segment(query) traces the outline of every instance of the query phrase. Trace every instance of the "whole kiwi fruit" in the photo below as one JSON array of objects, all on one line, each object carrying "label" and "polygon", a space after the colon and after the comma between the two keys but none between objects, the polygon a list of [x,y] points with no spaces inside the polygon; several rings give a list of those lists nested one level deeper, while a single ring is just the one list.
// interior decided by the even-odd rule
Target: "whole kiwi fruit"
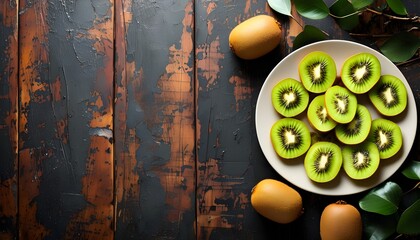
[{"label": "whole kiwi fruit", "polygon": [[324,209],[321,215],[320,224],[320,234],[322,240],[358,240],[362,239],[362,219],[359,211],[353,205],[349,204],[341,200],[334,203],[327,205]]},{"label": "whole kiwi fruit", "polygon": [[263,179],[254,186],[251,191],[251,204],[256,211],[263,216],[275,222],[284,224],[289,223],[297,219],[303,212],[302,201],[302,197],[297,191],[286,184],[280,181],[272,179]]},{"label": "whole kiwi fruit", "polygon": [[274,17],[262,14],[250,18],[242,22],[232,29],[229,36],[229,45],[232,51],[240,58],[247,60],[256,59],[268,53],[278,46],[281,40],[281,25]]}]

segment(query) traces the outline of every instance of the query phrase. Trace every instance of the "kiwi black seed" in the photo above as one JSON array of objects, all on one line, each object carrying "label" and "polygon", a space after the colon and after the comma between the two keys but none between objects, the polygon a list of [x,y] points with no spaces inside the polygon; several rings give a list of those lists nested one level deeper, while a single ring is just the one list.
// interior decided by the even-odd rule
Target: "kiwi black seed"
[{"label": "kiwi black seed", "polygon": [[395,116],[399,114],[405,110],[407,105],[407,92],[406,88],[404,84],[400,79],[395,76],[391,75],[383,75],[378,82],[369,92],[369,98],[372,103],[377,110],[383,115],[388,116]]},{"label": "kiwi black seed", "polygon": [[345,86],[352,92],[356,94],[362,94],[368,92],[378,81],[381,75],[381,66],[380,62],[377,57],[372,54],[364,52],[353,55],[346,60],[343,64],[341,72],[341,79]]},{"label": "kiwi black seed", "polygon": [[308,107],[307,112],[307,116],[308,120],[313,127],[317,130],[321,132],[327,132],[333,129],[337,124],[328,114],[325,105],[325,95],[317,95],[311,102]]},{"label": "kiwi black seed", "polygon": [[283,118],[274,123],[271,129],[270,135],[272,144],[276,152],[281,158],[288,159],[296,158],[306,153],[309,148],[311,144],[311,138],[309,129],[303,121],[293,118]]},{"label": "kiwi black seed", "polygon": [[272,90],[271,96],[273,105],[276,111],[280,114],[285,117],[293,117],[303,112],[307,108],[309,101],[309,94],[300,81],[290,78],[286,78],[276,84]]},{"label": "kiwi black seed", "polygon": [[341,168],[342,164],[342,155],[340,147],[336,144],[331,142],[324,142],[320,141],[313,144],[309,149],[305,157],[304,162],[304,167],[308,177],[312,180],[316,182],[323,183],[328,182],[334,179],[338,174]]},{"label": "kiwi black seed", "polygon": [[322,93],[326,91],[330,87],[333,85],[337,76],[337,71],[335,62],[332,57],[328,54],[324,52],[320,51],[315,51],[306,55],[300,62],[298,68],[299,75],[303,85],[309,92],[316,93]]},{"label": "kiwi black seed", "polygon": [[361,143],[366,139],[369,133],[371,127],[371,123],[372,119],[369,110],[364,106],[358,103],[355,116],[352,121],[346,124],[342,124],[338,125],[335,129],[335,133],[338,140],[345,144],[353,145]]},{"label": "kiwi black seed", "polygon": [[342,147],[343,167],[348,176],[353,179],[359,180],[368,178],[372,176],[377,170],[379,166],[380,160],[380,156],[379,151],[377,147],[374,143],[366,141],[360,144],[352,146],[346,145]]},{"label": "kiwi black seed", "polygon": [[371,129],[368,137],[368,141],[375,143],[377,145],[380,155],[380,159],[387,159],[393,156],[401,149],[403,141],[402,134],[400,127],[394,122],[387,119],[379,118],[373,120],[371,125]]},{"label": "kiwi black seed", "polygon": [[326,91],[325,96],[325,106],[327,110],[329,116],[335,121],[342,124],[349,123],[354,117],[356,113],[357,107],[357,98],[354,94],[344,87],[338,86],[340,85],[336,85],[331,87]]}]

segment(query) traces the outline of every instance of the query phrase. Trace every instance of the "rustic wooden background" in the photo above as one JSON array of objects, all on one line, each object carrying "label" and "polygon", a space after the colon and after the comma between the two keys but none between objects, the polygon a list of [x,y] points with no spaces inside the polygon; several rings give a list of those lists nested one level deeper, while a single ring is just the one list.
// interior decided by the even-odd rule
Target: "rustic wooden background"
[{"label": "rustic wooden background", "polygon": [[[192,0],[169,1],[129,0],[60,0],[56,1],[2,0],[0,4],[0,239],[269,239],[269,235],[281,239],[319,239],[319,217],[323,207],[339,198],[317,195],[298,189],[304,200],[305,214],[295,222],[285,225],[276,224],[258,215],[250,205],[250,190],[260,179],[271,178],[283,180],[269,165],[262,153],[256,137],[254,116],[257,97],[266,76],[281,59],[292,51],[292,40],[302,29],[296,22],[272,12],[265,1],[257,0],[232,1]],[[249,17],[263,13],[273,15],[282,23],[283,37],[280,46],[261,59],[250,61],[239,60],[229,49],[228,38],[230,30]],[[333,39],[349,39],[374,47],[372,38],[353,38],[339,28],[331,18],[316,22],[296,17],[301,24],[311,24],[322,28]],[[411,86],[420,107],[420,60],[400,66]],[[420,160],[420,146],[418,135],[409,159]],[[420,4],[416,1],[407,1],[410,12],[420,14]],[[343,197],[347,201],[356,205],[362,193]],[[405,179],[397,172],[391,179],[403,184]]]}]

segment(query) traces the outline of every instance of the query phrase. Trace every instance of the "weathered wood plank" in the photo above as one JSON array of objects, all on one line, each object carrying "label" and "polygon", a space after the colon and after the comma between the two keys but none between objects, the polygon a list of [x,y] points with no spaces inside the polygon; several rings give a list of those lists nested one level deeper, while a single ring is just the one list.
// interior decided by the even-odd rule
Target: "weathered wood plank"
[{"label": "weathered wood plank", "polygon": [[19,65],[20,98],[19,103],[19,234],[21,239],[85,239],[89,238],[112,239],[113,203],[113,122],[112,118],[114,93],[113,88],[113,1],[64,1],[54,2],[44,1],[19,1],[20,12]]},{"label": "weathered wood plank", "polygon": [[115,118],[117,214],[116,239],[140,238],[145,239],[194,239],[195,189],[194,93],[193,14],[193,1],[144,1],[122,0],[116,2],[116,54],[116,114]]},{"label": "weathered wood plank", "polygon": [[17,6],[14,0],[0,2],[0,63],[0,239],[13,239],[17,237],[17,169],[18,165],[17,150],[17,121],[18,115],[17,111],[18,93],[18,20]]},{"label": "weathered wood plank", "polygon": [[285,46],[288,42],[282,39],[281,46],[267,56],[254,61],[246,61],[238,59],[229,49],[228,37],[230,32],[236,25],[252,16],[259,14],[272,14],[265,1],[221,2],[197,1],[196,6],[196,48],[197,122],[197,157],[197,239],[266,239],[270,236],[282,233],[285,237],[288,232],[286,227],[276,225],[262,218],[254,212],[249,202],[251,188],[262,178],[277,177],[267,163],[261,152],[256,137],[254,116],[256,99],[264,79],[279,60],[283,53],[288,50]]}]

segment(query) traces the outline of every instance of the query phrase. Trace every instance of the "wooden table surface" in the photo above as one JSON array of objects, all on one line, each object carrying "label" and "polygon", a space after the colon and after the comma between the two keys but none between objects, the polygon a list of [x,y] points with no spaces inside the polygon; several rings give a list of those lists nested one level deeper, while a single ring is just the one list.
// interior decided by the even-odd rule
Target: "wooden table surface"
[{"label": "wooden table surface", "polygon": [[[293,51],[292,40],[302,29],[296,22],[273,12],[264,0],[235,1],[191,0],[169,1],[105,0],[64,0],[56,1],[2,0],[0,6],[0,239],[269,239],[269,235],[281,239],[319,239],[319,217],[326,204],[342,199],[356,206],[364,193],[347,196],[323,196],[295,188],[303,197],[305,212],[296,222],[283,225],[272,222],[257,214],[250,204],[250,190],[261,179],[272,178],[287,182],[269,165],[260,148],[255,131],[255,108],[258,95],[265,78],[278,62]],[[246,61],[236,57],[229,49],[228,35],[237,24],[257,14],[272,14],[282,23],[282,42],[274,51],[259,59]],[[375,48],[373,38],[356,38],[341,30],[331,17],[317,22],[296,16],[301,25],[312,24],[325,30],[331,39],[348,39]],[[399,66],[411,86],[416,102],[420,106],[420,60]],[[420,160],[420,145],[417,137],[408,159]],[[420,4],[416,1],[407,1],[410,12],[420,14]],[[407,188],[405,180],[398,171],[390,178]]]}]

